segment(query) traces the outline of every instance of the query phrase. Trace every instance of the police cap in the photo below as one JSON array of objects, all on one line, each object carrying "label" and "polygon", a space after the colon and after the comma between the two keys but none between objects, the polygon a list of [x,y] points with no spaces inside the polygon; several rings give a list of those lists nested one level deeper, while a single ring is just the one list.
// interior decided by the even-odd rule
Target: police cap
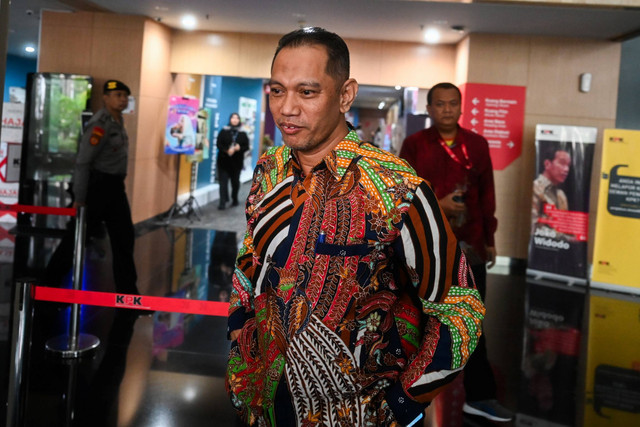
[{"label": "police cap", "polygon": [[131,94],[129,87],[120,81],[116,80],[107,80],[104,85],[103,89],[103,93],[107,94],[105,93],[112,91],[118,90],[122,90],[126,92],[128,96],[129,95]]}]

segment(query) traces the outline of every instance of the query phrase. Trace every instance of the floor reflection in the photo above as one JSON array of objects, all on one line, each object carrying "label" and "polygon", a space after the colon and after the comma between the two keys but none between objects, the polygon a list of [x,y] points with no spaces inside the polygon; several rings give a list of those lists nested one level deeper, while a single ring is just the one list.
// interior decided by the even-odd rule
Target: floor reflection
[{"label": "floor reflection", "polygon": [[[205,420],[211,421],[212,409],[217,409],[217,417],[233,425],[235,417],[226,398],[223,376],[225,371],[228,348],[226,337],[226,318],[194,314],[158,311],[149,316],[139,316],[131,310],[83,305],[80,317],[80,332],[99,336],[101,344],[93,355],[77,359],[63,360],[45,350],[43,345],[49,338],[68,333],[70,307],[66,305],[37,300],[34,311],[32,345],[29,359],[24,408],[25,426],[124,426],[197,425]],[[147,295],[211,301],[228,301],[234,262],[237,251],[237,233],[204,229],[160,227],[148,231],[136,240],[136,263],[139,267],[141,287]],[[84,290],[113,292],[108,239],[92,239],[87,246]],[[46,249],[52,252],[56,247],[43,236],[25,236],[25,247],[39,247],[38,256]],[[41,260],[20,260],[18,268],[38,276],[48,259],[46,255]],[[8,314],[5,331],[3,345],[7,342]],[[8,263],[0,272],[12,269]],[[193,424],[182,423],[195,417]],[[11,279],[5,279],[9,289]],[[8,307],[10,297],[3,303]]]},{"label": "floor reflection", "polygon": [[[228,348],[225,317],[159,311],[147,316],[135,316],[130,310],[92,306],[81,307],[80,331],[97,336],[102,343],[90,357],[63,361],[46,351],[43,344],[52,337],[69,332],[69,306],[40,301],[34,304],[32,343],[27,365],[28,375],[23,403],[26,427],[95,426],[113,427],[236,426],[236,419],[225,392],[224,379]],[[488,277],[486,330],[488,353],[498,385],[499,400],[517,413],[516,420],[503,426],[640,425],[640,368],[640,299],[633,297],[620,298],[612,293],[597,294],[581,287],[528,279],[522,269],[505,268],[490,270]],[[208,301],[228,302],[235,259],[242,236],[232,225],[211,229],[213,221],[205,228],[151,226],[137,233],[135,255],[140,291],[146,295]],[[9,357],[9,310],[15,274],[14,249],[6,240],[0,243],[0,363],[7,368]],[[429,411],[426,426],[485,426],[494,424],[482,419],[462,415],[463,390],[454,383]],[[114,292],[108,239],[96,239],[87,249],[84,289]],[[36,278],[55,246],[55,238],[29,235],[21,253],[31,257],[18,266]],[[204,216],[225,215],[225,221],[242,220],[240,210],[220,213],[216,210]],[[0,380],[7,385],[7,369],[3,369]]]}]

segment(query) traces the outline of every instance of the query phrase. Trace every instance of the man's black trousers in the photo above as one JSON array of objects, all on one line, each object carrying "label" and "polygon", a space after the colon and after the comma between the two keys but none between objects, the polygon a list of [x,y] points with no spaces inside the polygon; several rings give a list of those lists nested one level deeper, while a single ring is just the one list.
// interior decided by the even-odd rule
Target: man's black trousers
[{"label": "man's black trousers", "polygon": [[[87,237],[94,235],[101,229],[101,223],[105,225],[109,236],[112,252],[113,274],[117,293],[138,294],[136,269],[134,262],[134,241],[135,237],[130,208],[125,191],[124,182],[124,177],[92,171],[86,199],[86,205]],[[45,282],[51,285],[60,286],[63,279],[72,268],[75,237],[75,220],[71,220],[69,224],[65,235],[48,263]]]}]

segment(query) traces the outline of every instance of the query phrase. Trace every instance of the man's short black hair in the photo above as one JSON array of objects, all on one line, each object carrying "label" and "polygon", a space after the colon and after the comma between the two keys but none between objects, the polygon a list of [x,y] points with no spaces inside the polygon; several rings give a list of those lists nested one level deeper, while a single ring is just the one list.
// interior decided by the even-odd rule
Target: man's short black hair
[{"label": "man's short black hair", "polygon": [[342,38],[336,34],[319,27],[308,27],[293,31],[285,35],[280,39],[272,61],[272,67],[279,52],[284,48],[288,47],[292,48],[306,46],[320,45],[325,47],[328,55],[328,59],[325,71],[330,76],[336,80],[340,86],[348,79],[350,74],[350,63],[348,47]]},{"label": "man's short black hair", "polygon": [[461,100],[462,97],[461,92],[457,86],[451,83],[447,82],[442,82],[437,84],[430,88],[427,94],[427,105],[431,105],[432,103],[432,93],[437,89],[455,89],[459,96]]},{"label": "man's short black hair", "polygon": [[541,158],[543,162],[546,160],[553,161],[559,151],[562,152],[566,152],[571,155],[569,148],[566,143],[560,143],[559,145],[553,144],[555,145],[545,147],[545,148],[540,150]]}]

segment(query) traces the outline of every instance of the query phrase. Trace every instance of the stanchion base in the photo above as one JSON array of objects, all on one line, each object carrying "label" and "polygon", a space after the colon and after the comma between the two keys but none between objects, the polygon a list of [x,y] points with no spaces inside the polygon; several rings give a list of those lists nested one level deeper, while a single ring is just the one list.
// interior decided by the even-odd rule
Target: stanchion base
[{"label": "stanchion base", "polygon": [[66,335],[63,335],[49,339],[45,345],[46,350],[50,351],[63,358],[76,358],[84,356],[94,350],[99,346],[100,342],[99,338],[89,334],[83,334],[79,334],[75,348],[71,348],[70,336]]}]

